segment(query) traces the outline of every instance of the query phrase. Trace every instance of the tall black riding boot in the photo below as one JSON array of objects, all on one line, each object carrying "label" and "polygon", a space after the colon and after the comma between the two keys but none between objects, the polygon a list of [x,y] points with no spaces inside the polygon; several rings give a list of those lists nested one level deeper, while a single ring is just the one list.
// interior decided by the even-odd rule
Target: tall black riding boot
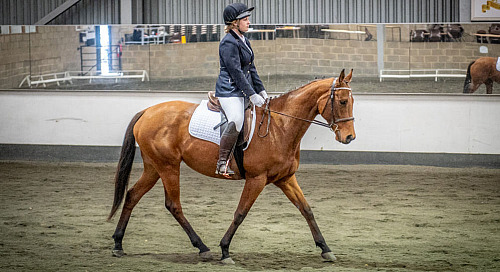
[{"label": "tall black riding boot", "polygon": [[238,138],[239,133],[236,129],[236,126],[234,122],[230,122],[224,131],[221,136],[220,143],[219,155],[219,159],[217,163],[216,174],[225,175],[235,175],[234,171],[230,169],[228,165],[229,161],[229,157],[234,146]]}]

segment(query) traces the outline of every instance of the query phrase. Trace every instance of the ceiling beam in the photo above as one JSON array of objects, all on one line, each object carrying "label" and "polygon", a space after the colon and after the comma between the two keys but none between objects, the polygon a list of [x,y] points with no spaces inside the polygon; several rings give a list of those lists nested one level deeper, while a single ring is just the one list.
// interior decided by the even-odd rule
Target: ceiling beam
[{"label": "ceiling beam", "polygon": [[70,8],[78,2],[81,0],[68,0],[49,13],[37,22],[36,21],[35,25],[45,25],[49,23],[56,18],[61,14]]}]

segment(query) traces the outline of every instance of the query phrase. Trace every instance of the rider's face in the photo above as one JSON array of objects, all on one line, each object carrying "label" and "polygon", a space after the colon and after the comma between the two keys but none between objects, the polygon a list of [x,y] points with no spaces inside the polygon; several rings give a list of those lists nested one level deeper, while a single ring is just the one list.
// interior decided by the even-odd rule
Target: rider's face
[{"label": "rider's face", "polygon": [[245,18],[239,20],[239,28],[240,32],[244,32],[243,33],[248,31],[250,23],[249,17],[245,17]]}]

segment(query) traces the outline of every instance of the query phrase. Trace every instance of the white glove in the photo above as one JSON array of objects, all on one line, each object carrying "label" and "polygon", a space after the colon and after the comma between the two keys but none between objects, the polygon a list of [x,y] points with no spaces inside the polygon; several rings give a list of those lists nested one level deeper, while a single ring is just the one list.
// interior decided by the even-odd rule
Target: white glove
[{"label": "white glove", "polygon": [[264,98],[258,94],[254,94],[250,96],[250,99],[252,103],[256,106],[261,107],[265,102]]},{"label": "white glove", "polygon": [[266,100],[269,98],[267,92],[264,90],[260,92],[259,95],[261,96]]}]

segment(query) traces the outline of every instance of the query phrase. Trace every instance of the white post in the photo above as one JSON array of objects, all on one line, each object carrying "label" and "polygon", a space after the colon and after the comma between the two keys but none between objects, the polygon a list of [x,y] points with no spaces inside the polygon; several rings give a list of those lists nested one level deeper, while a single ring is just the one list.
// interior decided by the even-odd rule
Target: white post
[{"label": "white post", "polygon": [[377,62],[379,73],[380,75],[380,71],[385,68],[384,67],[384,52],[385,32],[385,25],[383,24],[377,24]]}]

